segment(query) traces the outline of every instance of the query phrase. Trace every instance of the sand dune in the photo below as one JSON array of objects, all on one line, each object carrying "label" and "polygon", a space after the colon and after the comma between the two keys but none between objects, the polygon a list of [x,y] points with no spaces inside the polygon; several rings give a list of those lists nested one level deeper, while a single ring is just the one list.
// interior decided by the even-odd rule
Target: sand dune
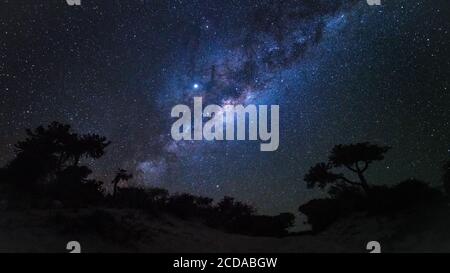
[{"label": "sand dune", "polygon": [[198,220],[183,220],[167,215],[155,216],[132,210],[94,209],[66,210],[62,209],[47,211],[40,210],[20,211],[2,211],[0,219],[0,252],[67,252],[66,243],[74,240],[80,242],[82,252],[222,252],[293,252],[297,253],[312,252],[368,252],[365,248],[368,241],[376,240],[381,242],[383,252],[397,252],[450,251],[448,221],[441,217],[443,212],[437,212],[430,216],[433,220],[417,222],[417,213],[395,218],[368,217],[363,215],[355,215],[332,225],[329,229],[318,235],[289,236],[284,238],[254,237],[228,233],[207,227]]}]

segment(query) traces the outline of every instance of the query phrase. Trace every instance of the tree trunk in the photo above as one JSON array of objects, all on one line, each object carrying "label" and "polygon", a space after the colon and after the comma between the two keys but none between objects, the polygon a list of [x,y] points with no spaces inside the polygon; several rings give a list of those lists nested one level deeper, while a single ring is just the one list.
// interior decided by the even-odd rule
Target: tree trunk
[{"label": "tree trunk", "polygon": [[359,171],[358,173],[357,171],[357,174],[361,183],[361,185],[366,194],[369,195],[370,191],[370,188],[365,177],[364,178],[363,172]]},{"label": "tree trunk", "polygon": [[74,162],[74,166],[78,166],[80,160],[80,156],[75,156]]}]

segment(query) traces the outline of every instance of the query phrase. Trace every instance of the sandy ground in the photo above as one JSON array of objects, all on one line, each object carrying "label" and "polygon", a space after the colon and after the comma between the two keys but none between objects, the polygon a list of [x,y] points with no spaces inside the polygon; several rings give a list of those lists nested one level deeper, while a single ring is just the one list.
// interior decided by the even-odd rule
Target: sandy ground
[{"label": "sandy ground", "polygon": [[382,252],[419,252],[450,251],[450,230],[447,225],[437,225],[437,229],[430,229],[428,222],[423,222],[422,226],[416,224],[416,230],[405,232],[403,227],[411,225],[409,221],[394,219],[369,218],[361,215],[357,215],[337,223],[326,231],[318,235],[305,235],[280,238],[243,236],[209,228],[198,221],[191,220],[187,221],[166,215],[155,217],[131,210],[96,210],[82,209],[84,210],[20,211],[0,211],[0,252],[67,252],[66,243],[74,240],[80,242],[82,252],[226,252],[293,252],[297,253],[312,252],[367,252],[366,245],[367,241],[378,240],[382,245]]}]

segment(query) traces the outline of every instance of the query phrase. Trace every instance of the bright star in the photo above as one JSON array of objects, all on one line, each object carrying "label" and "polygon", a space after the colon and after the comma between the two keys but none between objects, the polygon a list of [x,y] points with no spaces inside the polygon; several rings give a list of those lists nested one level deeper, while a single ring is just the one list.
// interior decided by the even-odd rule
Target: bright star
[{"label": "bright star", "polygon": [[194,89],[198,89],[199,88],[199,84],[195,83],[193,86]]}]

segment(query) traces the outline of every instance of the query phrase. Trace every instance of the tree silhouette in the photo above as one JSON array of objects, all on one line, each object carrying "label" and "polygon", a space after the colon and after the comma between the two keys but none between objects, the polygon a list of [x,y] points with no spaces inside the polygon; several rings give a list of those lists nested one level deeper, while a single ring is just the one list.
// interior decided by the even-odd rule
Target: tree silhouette
[{"label": "tree silhouette", "polygon": [[73,165],[76,166],[78,165],[81,158],[84,157],[89,157],[95,159],[97,159],[104,155],[105,149],[110,143],[105,137],[102,137],[96,134],[89,134],[83,135],[79,137],[74,134],[73,136],[66,145],[67,156],[73,160]]},{"label": "tree silhouette", "polygon": [[23,183],[34,184],[45,179],[50,175],[62,169],[64,163],[68,157],[65,149],[67,143],[72,141],[73,135],[70,131],[70,126],[58,123],[53,121],[47,128],[40,126],[33,130],[29,129],[26,130],[26,139],[18,142],[15,146],[16,158],[11,161],[6,167],[10,172],[10,178],[14,180],[18,183],[25,182]]},{"label": "tree silhouette", "polygon": [[26,129],[27,138],[23,141],[20,141],[15,145],[16,149],[16,154],[20,155],[25,153],[30,154],[34,154],[43,156],[48,155],[54,155],[58,160],[58,166],[60,170],[63,164],[66,164],[68,160],[72,159],[75,166],[78,165],[82,156],[98,159],[105,153],[105,148],[111,143],[104,138],[96,134],[87,134],[79,136],[78,134],[71,132],[71,126],[53,121],[47,128],[40,126],[34,130]]},{"label": "tree silhouette", "polygon": [[329,184],[336,182],[337,180],[341,178],[341,175],[337,174],[331,172],[332,166],[330,163],[325,163],[321,162],[323,163],[318,163],[314,166],[310,168],[308,172],[304,177],[304,179],[307,183],[308,188],[312,188],[316,185],[317,185],[321,188],[323,188]]},{"label": "tree silhouette", "polygon": [[85,185],[91,182],[95,184],[90,189],[97,189],[100,183],[97,181],[86,179],[92,172],[87,166],[78,166],[79,162],[82,157],[88,157],[96,159],[102,156],[110,142],[107,142],[105,137],[90,134],[80,135],[72,132],[70,125],[64,124],[57,122],[53,122],[46,127],[40,126],[32,130],[27,128],[25,140],[18,142],[15,146],[16,157],[7,164],[3,172],[7,184],[14,190],[19,190],[23,194],[28,194],[34,198],[51,188],[50,192],[59,193],[55,196],[62,196],[64,191],[79,190],[78,192],[73,192],[72,195],[79,195],[81,191],[86,191]]},{"label": "tree silhouette", "polygon": [[[309,169],[308,173],[304,177],[308,187],[311,188],[317,185],[321,188],[334,184],[341,187],[344,186],[354,186],[362,188],[367,195],[370,191],[370,187],[364,175],[371,163],[375,161],[380,161],[384,159],[384,154],[391,148],[387,146],[380,146],[367,142],[361,143],[346,145],[336,145],[332,150],[330,154],[328,163],[319,163]],[[340,167],[344,167],[351,172],[356,174],[358,178],[357,182],[348,178],[341,173],[336,173],[332,172],[332,168],[338,168]]]},{"label": "tree silhouette", "polygon": [[116,196],[119,182],[123,181],[127,181],[131,179],[134,176],[123,169],[119,169],[116,174],[114,178],[111,183],[113,184],[113,197]]}]

